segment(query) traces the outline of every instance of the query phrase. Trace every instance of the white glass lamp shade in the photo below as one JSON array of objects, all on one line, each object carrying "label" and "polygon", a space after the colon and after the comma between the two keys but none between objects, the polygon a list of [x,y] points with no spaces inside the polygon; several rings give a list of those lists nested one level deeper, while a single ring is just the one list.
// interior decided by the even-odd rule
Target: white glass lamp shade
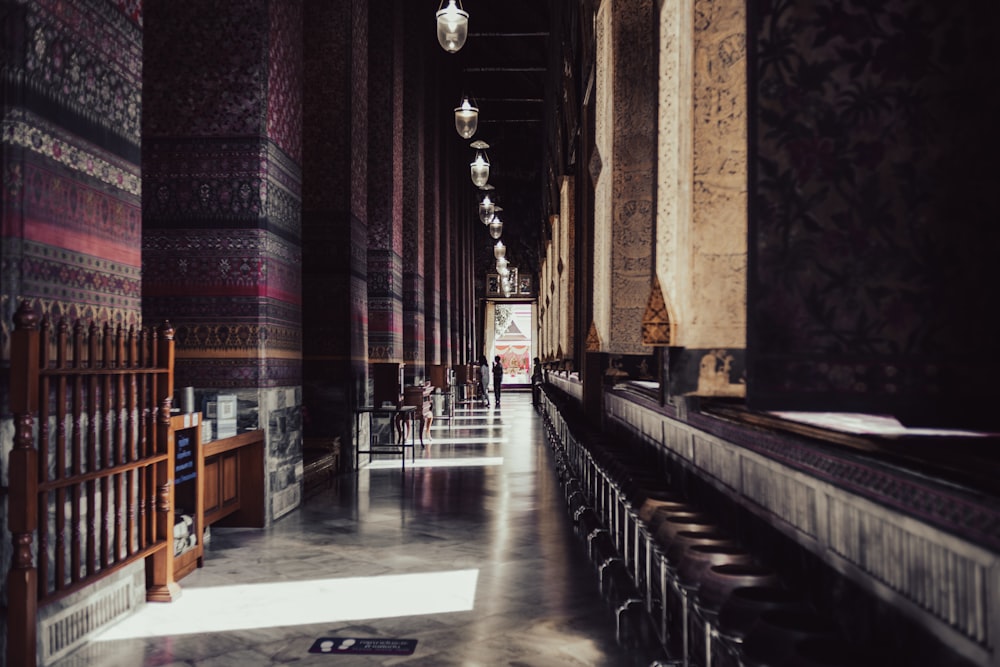
[{"label": "white glass lamp shade", "polygon": [[455,124],[458,134],[464,139],[470,139],[475,133],[478,126],[478,108],[472,105],[467,97],[464,97],[460,106],[455,108]]},{"label": "white glass lamp shade", "polygon": [[498,260],[505,258],[506,248],[502,241],[503,240],[498,240],[494,247],[494,257]]},{"label": "white glass lamp shade", "polygon": [[469,14],[461,8],[461,4],[456,4],[456,0],[449,0],[447,7],[440,8],[436,14],[437,22],[437,37],[442,48],[450,53],[455,53],[463,47],[468,34],[468,22]]},{"label": "white glass lamp shade", "polygon": [[479,205],[479,216],[481,221],[484,225],[488,225],[493,220],[495,213],[495,205],[490,198],[488,194],[486,194],[481,201]]},{"label": "white glass lamp shade", "polygon": [[475,158],[470,164],[472,181],[478,187],[482,187],[486,185],[489,177],[490,164],[483,151],[477,150]]},{"label": "white glass lamp shade", "polygon": [[503,229],[503,224],[499,217],[495,215],[489,224],[489,230],[490,236],[494,239],[498,239],[501,237]]}]

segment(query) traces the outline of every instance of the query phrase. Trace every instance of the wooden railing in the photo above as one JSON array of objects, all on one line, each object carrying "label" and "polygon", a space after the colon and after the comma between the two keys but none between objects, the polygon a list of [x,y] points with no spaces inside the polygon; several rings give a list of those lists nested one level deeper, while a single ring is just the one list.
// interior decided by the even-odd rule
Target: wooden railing
[{"label": "wooden railing", "polygon": [[173,331],[167,323],[156,331],[92,325],[42,322],[26,303],[16,312],[11,343],[10,403],[15,425],[14,443],[9,459],[8,520],[14,551],[8,578],[7,666],[13,667],[35,666],[38,611],[46,604],[81,589],[139,559],[146,559],[149,599],[171,599],[176,585],[171,571],[172,473],[169,430],[174,358]]}]

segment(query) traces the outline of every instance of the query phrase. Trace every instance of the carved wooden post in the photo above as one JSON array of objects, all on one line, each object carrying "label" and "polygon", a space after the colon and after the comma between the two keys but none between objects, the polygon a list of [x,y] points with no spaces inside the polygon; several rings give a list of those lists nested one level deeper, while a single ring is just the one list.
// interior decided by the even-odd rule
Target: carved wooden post
[{"label": "carved wooden post", "polygon": [[11,340],[10,401],[15,429],[13,448],[9,456],[9,479],[8,524],[11,532],[13,549],[12,565],[7,578],[8,603],[6,664],[10,667],[36,667],[36,653],[38,591],[37,574],[32,557],[32,542],[38,523],[37,506],[38,473],[37,452],[34,446],[32,430],[38,403],[38,365],[39,343],[38,318],[26,301],[20,307],[14,318],[15,327]]},{"label": "carved wooden post", "polygon": [[173,524],[174,518],[174,443],[170,423],[173,389],[174,353],[174,331],[168,321],[160,329],[155,351],[157,367],[166,371],[156,375],[155,398],[157,405],[155,453],[167,454],[164,460],[156,464],[155,480],[156,498],[154,510],[156,514],[154,542],[165,542],[165,548],[159,548],[147,561],[147,601],[170,602],[179,595],[179,586],[174,580]]}]

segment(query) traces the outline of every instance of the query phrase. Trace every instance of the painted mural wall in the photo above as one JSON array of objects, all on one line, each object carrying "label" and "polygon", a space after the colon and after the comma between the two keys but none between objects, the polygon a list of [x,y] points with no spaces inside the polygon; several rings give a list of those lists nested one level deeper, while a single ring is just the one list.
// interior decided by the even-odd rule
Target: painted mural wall
[{"label": "painted mural wall", "polygon": [[748,399],[756,407],[883,410],[915,423],[930,420],[947,423],[964,414],[965,422],[995,411],[988,403],[1000,363],[987,349],[996,332],[986,325],[996,304],[995,250],[1000,240],[995,161],[999,144],[996,123],[1000,106],[994,44],[998,10],[995,3],[842,2],[838,0],[804,3],[779,0],[751,3],[750,36],[750,187],[751,243],[748,339]]}]

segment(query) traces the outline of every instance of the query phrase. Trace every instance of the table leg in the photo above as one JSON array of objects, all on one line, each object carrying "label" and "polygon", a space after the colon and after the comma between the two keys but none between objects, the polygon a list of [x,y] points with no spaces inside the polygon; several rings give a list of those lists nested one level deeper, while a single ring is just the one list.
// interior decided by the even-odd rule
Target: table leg
[{"label": "table leg", "polygon": [[353,440],[354,440],[354,469],[359,471],[360,465],[359,457],[360,443],[359,441],[361,436],[360,429],[360,413],[355,410],[355,432]]}]

